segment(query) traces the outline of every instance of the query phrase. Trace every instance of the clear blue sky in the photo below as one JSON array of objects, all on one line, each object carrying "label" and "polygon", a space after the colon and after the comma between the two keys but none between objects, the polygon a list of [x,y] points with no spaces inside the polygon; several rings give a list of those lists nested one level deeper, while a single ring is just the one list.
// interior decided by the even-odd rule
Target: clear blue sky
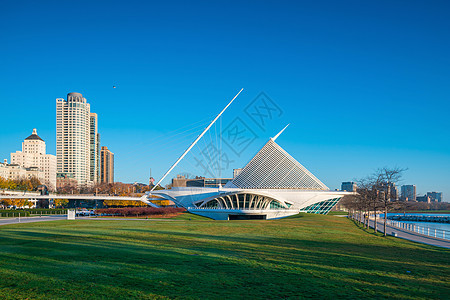
[{"label": "clear blue sky", "polygon": [[[256,138],[238,155],[224,145],[222,153],[228,153],[232,161],[223,175],[231,176],[231,169],[243,166],[264,143],[287,123],[292,124],[276,141],[331,188],[339,188],[341,182],[364,176],[383,166],[397,166],[407,168],[402,184],[416,184],[418,193],[435,190],[444,192],[444,197],[450,200],[450,83],[450,3],[445,1],[228,1],[220,4],[209,1],[157,1],[72,1],[4,1],[0,10],[0,89],[1,109],[0,158],[9,158],[10,153],[20,149],[22,140],[35,128],[46,142],[49,153],[56,154],[55,99],[72,92],[80,92],[87,98],[93,112],[98,113],[101,142],[115,153],[117,182],[148,182],[149,168],[157,180],[190,143],[206,124],[243,87],[244,91],[222,119],[222,129],[239,116]],[[244,111],[261,91],[265,92],[281,111],[261,128]],[[172,175],[185,172],[197,175],[195,150]],[[200,151],[220,128],[219,123],[196,150]]]}]

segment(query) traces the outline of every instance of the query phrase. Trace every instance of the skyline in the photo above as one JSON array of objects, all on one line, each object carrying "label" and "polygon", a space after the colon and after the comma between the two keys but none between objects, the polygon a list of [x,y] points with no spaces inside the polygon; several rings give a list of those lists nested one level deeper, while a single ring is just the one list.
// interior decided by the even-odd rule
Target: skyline
[{"label": "skyline", "polygon": [[[234,161],[233,168],[241,167],[273,136],[287,124],[291,124],[279,138],[278,143],[331,189],[340,188],[340,183],[369,175],[378,167],[393,166],[408,168],[400,185],[415,184],[420,195],[430,191],[440,191],[450,196],[450,141],[447,137],[450,124],[448,117],[450,90],[448,86],[450,53],[448,14],[449,4],[436,1],[434,6],[418,3],[401,4],[348,2],[340,5],[328,2],[277,5],[269,3],[256,5],[231,3],[227,6],[195,3],[188,7],[179,2],[172,10],[168,4],[142,4],[131,1],[132,5],[123,6],[114,2],[106,7],[98,3],[76,6],[64,4],[29,4],[30,12],[10,2],[1,13],[1,38],[6,46],[0,50],[2,57],[9,57],[2,64],[0,97],[2,101],[4,128],[1,133],[0,159],[9,158],[10,153],[20,149],[20,143],[35,127],[47,144],[47,152],[56,155],[56,124],[55,99],[65,97],[70,92],[82,93],[99,117],[99,130],[102,134],[102,143],[115,153],[116,180],[126,182],[136,181],[148,183],[149,171],[157,181],[221,108],[243,87],[244,91],[223,117],[224,127],[238,115],[258,136]],[[281,109],[282,117],[273,119],[264,130],[255,125],[242,110],[261,92],[265,92]],[[151,139],[203,120],[202,126],[181,138],[177,136],[175,144],[169,148]],[[186,163],[170,174],[171,178],[192,168]],[[69,22],[71,16],[57,12],[69,11],[78,18],[77,22]],[[255,22],[254,15],[259,15],[264,22]]]}]

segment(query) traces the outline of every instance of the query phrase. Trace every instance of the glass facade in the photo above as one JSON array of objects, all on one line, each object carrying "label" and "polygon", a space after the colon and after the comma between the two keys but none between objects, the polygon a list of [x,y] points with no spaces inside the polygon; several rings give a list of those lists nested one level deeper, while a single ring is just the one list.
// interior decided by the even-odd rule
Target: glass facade
[{"label": "glass facade", "polygon": [[227,209],[250,210],[254,209],[263,210],[269,209],[270,210],[279,210],[288,209],[292,204],[284,204],[277,200],[269,197],[260,195],[244,193],[238,193],[236,194],[230,194],[222,195],[216,198],[209,200],[205,202],[201,201],[194,203],[196,208],[223,209]]},{"label": "glass facade", "polygon": [[300,212],[313,213],[318,214],[322,214],[326,215],[338,202],[341,198],[334,198],[311,205],[300,210]]}]

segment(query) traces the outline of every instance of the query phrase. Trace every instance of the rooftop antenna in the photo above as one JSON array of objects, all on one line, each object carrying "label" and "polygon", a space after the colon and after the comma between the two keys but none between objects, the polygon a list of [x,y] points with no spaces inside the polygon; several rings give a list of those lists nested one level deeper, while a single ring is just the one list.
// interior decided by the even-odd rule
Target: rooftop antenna
[{"label": "rooftop antenna", "polygon": [[281,134],[290,124],[287,124],[276,136],[271,139],[274,141],[281,135]]},{"label": "rooftop antenna", "polygon": [[176,166],[187,154],[203,136],[217,120],[231,104],[239,95],[243,90],[243,87],[233,98],[226,106],[215,118],[204,130],[196,139],[185,151],[178,159],[163,176],[153,187],[151,190],[152,192],[165,178]]}]

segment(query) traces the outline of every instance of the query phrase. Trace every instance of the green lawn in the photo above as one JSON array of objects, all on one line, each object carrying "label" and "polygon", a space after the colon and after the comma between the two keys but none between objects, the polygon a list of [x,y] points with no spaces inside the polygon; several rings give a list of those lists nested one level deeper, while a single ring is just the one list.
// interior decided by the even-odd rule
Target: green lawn
[{"label": "green lawn", "polygon": [[348,215],[348,212],[342,211],[331,211],[327,214],[330,215]]},{"label": "green lawn", "polygon": [[385,238],[366,232],[347,219],[330,216],[301,214],[284,220],[262,221],[216,221],[184,215],[175,220],[94,220],[58,221],[0,226],[0,298],[68,298],[72,299],[93,298],[259,298],[270,299],[310,297],[315,298],[424,298],[447,299],[450,294],[450,250],[409,242],[391,237]]}]

